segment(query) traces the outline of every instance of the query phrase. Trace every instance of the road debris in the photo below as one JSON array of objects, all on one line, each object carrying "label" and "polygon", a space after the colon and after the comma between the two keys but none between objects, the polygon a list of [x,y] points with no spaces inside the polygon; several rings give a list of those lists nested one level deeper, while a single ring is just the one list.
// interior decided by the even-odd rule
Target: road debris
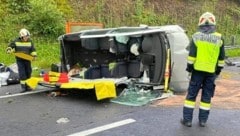
[{"label": "road debris", "polygon": [[56,121],[58,125],[59,124],[65,124],[69,122],[70,120],[67,118],[60,118]]}]

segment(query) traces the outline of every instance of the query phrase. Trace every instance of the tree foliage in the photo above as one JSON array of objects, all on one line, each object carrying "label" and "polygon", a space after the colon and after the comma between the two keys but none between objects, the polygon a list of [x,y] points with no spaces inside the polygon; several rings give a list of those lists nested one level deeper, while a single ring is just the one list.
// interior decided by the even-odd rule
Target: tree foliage
[{"label": "tree foliage", "polygon": [[75,16],[75,21],[88,22],[99,22],[103,23],[106,27],[129,26],[138,26],[139,24],[156,25],[160,25],[177,24],[183,26],[188,32],[189,36],[195,32],[197,28],[198,19],[201,14],[207,11],[212,12],[216,16],[217,22],[217,27],[219,32],[223,33],[227,41],[231,40],[232,35],[236,35],[240,45],[240,37],[239,28],[240,16],[239,12],[240,10],[240,6],[239,0],[210,0],[206,1],[192,0],[131,0],[122,0],[118,2],[113,0],[80,0],[69,0],[74,10]]},{"label": "tree foliage", "polygon": [[32,6],[31,12],[29,14],[29,19],[27,23],[28,25],[29,23],[29,28],[36,34],[40,36],[46,36],[55,37],[64,32],[64,21],[65,23],[64,17],[62,13],[57,7],[55,2],[52,0],[31,0],[30,2]]},{"label": "tree foliage", "polygon": [[19,14],[27,12],[29,12],[30,8],[31,8],[31,6],[29,2],[29,0],[4,0],[6,1],[6,5],[9,13],[14,14]]},{"label": "tree foliage", "polygon": [[57,7],[60,11],[61,12],[63,13],[65,19],[68,20],[74,20],[73,12],[74,8],[73,10],[72,7],[70,5],[68,0],[54,0],[56,4]]},{"label": "tree foliage", "polygon": [[[4,0],[0,2],[2,8],[0,8],[0,12],[2,22],[0,26],[1,27],[0,31],[2,34],[0,37],[1,42],[8,42],[12,39],[18,35],[18,31],[23,27],[29,29],[32,34],[37,37],[45,37],[49,39],[50,40],[64,33],[64,29],[65,19],[63,12],[59,10],[54,0]],[[1,10],[1,9],[5,9],[4,8],[8,10]]]}]

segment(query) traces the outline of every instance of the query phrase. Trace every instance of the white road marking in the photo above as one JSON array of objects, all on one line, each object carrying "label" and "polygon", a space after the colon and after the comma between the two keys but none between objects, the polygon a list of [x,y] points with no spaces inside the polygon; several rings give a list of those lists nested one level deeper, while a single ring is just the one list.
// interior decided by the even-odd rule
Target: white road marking
[{"label": "white road marking", "polygon": [[137,120],[131,119],[128,119],[120,121],[105,125],[98,127],[83,131],[68,135],[69,136],[85,136],[99,132],[110,129],[124,125],[132,123],[136,121]]},{"label": "white road marking", "polygon": [[23,93],[12,94],[8,95],[0,96],[0,99],[13,97],[26,95],[38,93],[49,91],[50,90],[40,90],[36,91],[31,91]]}]

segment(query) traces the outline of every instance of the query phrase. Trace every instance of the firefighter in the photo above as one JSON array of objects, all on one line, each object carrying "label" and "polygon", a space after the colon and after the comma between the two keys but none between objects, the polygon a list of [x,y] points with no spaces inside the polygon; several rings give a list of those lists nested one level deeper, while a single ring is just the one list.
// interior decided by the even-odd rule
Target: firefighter
[{"label": "firefighter", "polygon": [[[37,55],[34,45],[31,39],[30,38],[30,32],[26,29],[24,28],[19,31],[19,37],[17,38],[9,44],[6,50],[7,53],[22,53],[33,56],[34,60],[36,59]],[[20,79],[21,89],[20,93],[25,93],[23,92],[30,91],[31,89],[31,88],[25,84],[26,80],[30,78],[32,73],[31,62],[30,60],[25,59],[21,57],[17,57],[16,55],[16,62],[18,67],[18,71]]]},{"label": "firefighter", "polygon": [[215,80],[220,73],[224,65],[224,59],[225,55],[224,46],[224,42],[221,34],[216,31],[216,22],[215,17],[211,12],[206,12],[200,16],[198,25],[199,31],[192,35],[192,39],[190,43],[190,47],[189,54],[187,60],[187,66],[186,70],[191,74],[188,90],[184,103],[183,110],[183,117],[180,122],[185,126],[190,127],[192,126],[192,122],[194,107],[195,109],[196,98],[201,88],[201,97],[199,105],[199,111],[198,115],[199,127],[205,127],[209,115],[211,104],[211,99],[214,95],[215,87]]}]

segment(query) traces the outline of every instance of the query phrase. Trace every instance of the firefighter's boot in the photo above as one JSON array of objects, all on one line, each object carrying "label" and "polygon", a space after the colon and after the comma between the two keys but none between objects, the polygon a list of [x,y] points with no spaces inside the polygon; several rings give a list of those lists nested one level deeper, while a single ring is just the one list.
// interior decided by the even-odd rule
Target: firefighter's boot
[{"label": "firefighter's boot", "polygon": [[33,89],[27,85],[26,86],[26,90],[28,91],[32,91]]},{"label": "firefighter's boot", "polygon": [[206,121],[201,121],[200,119],[199,124],[200,127],[205,127],[206,125]]},{"label": "firefighter's boot", "polygon": [[180,121],[182,125],[186,126],[187,127],[191,127],[192,126],[192,122],[191,121],[187,121],[183,119],[180,120]]},{"label": "firefighter's boot", "polygon": [[26,84],[21,84],[21,89],[20,93],[22,93],[27,92],[27,88]]}]

